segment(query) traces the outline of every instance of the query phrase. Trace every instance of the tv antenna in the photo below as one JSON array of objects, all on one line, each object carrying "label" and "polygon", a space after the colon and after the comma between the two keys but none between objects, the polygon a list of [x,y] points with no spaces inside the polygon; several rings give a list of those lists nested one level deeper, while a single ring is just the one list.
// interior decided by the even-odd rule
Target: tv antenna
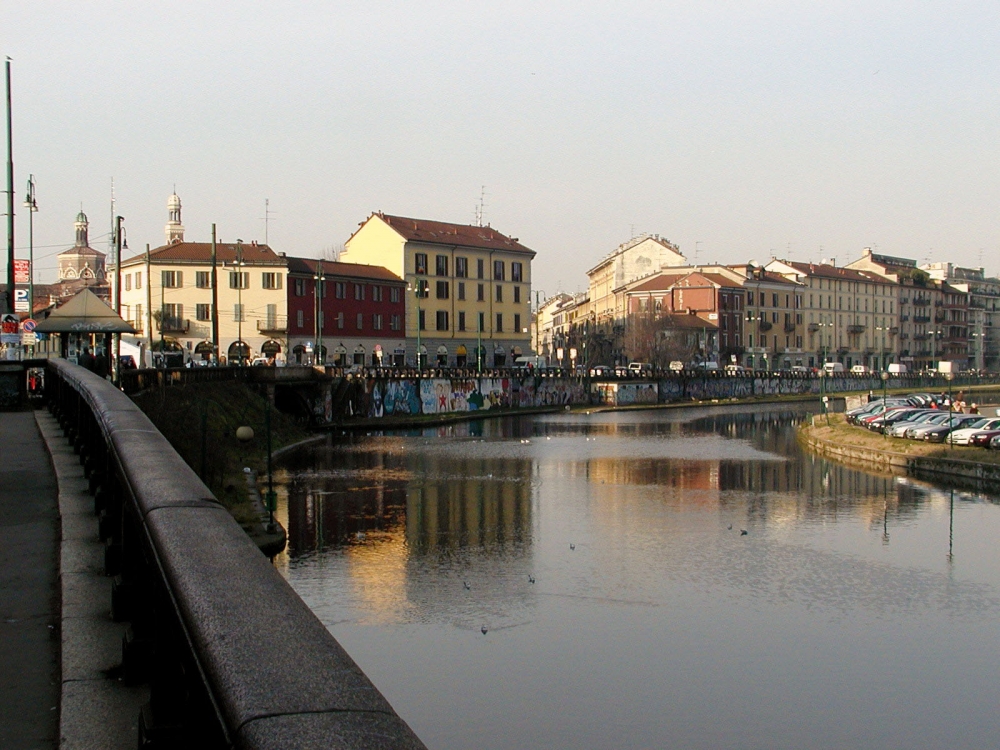
[{"label": "tv antenna", "polygon": [[265,240],[264,245],[269,246],[268,238],[269,228],[269,222],[273,219],[271,218],[274,212],[269,209],[269,199],[265,198],[265,216],[261,218],[265,224]]},{"label": "tv antenna", "polygon": [[475,225],[481,227],[483,226],[483,222],[485,205],[485,184],[481,188],[480,202],[476,205],[474,214],[475,216]]}]

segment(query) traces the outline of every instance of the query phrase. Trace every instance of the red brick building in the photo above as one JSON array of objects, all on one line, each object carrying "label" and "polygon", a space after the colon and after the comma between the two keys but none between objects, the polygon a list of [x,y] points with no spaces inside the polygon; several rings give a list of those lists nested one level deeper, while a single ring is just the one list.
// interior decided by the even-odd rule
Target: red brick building
[{"label": "red brick building", "polygon": [[[402,366],[405,355],[405,282],[385,268],[378,266],[289,257],[287,292],[289,361],[299,363],[324,363],[340,366]],[[317,282],[320,276],[323,280],[317,296]],[[322,313],[317,321],[317,309],[320,302]]]}]

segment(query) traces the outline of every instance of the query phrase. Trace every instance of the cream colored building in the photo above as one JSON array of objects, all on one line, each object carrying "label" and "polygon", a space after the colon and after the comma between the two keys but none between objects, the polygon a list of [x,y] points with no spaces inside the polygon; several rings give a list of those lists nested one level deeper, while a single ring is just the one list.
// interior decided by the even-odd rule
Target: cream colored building
[{"label": "cream colored building", "polygon": [[340,261],[381,266],[404,279],[408,288],[406,299],[406,362],[416,364],[418,345],[424,365],[441,362],[457,366],[474,366],[477,348],[482,345],[484,367],[509,365],[513,359],[531,351],[531,262],[536,252],[489,227],[464,225],[372,213],[346,242]]},{"label": "cream colored building", "polygon": [[[287,348],[287,264],[285,258],[266,246],[251,242],[217,242],[215,248],[216,262],[213,270],[213,247],[211,242],[185,242],[180,221],[180,202],[175,194],[169,201],[170,219],[166,228],[168,244],[124,260],[122,264],[122,316],[138,330],[138,342],[153,350],[159,349],[162,343],[167,351],[182,349],[188,358],[209,359],[215,346],[220,356],[231,362],[237,361],[240,353],[239,340],[244,341],[246,357],[285,355]],[[213,319],[218,320],[218,341],[214,340]]]},{"label": "cream colored building", "polygon": [[625,291],[630,283],[650,276],[666,268],[686,265],[687,261],[676,245],[658,235],[644,234],[625,242],[587,271],[589,308],[588,336],[595,337],[600,341],[598,360],[607,364],[622,360],[626,312],[626,298]]}]

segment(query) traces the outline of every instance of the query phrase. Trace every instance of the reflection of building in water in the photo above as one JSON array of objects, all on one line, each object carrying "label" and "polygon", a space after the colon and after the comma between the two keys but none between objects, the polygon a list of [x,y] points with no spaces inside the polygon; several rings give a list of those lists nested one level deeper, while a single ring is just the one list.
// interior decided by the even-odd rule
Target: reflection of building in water
[{"label": "reflection of building in water", "polygon": [[363,449],[330,451],[322,449],[312,454],[307,474],[304,466],[289,466],[297,478],[288,488],[288,518],[289,554],[293,557],[322,547],[404,541],[413,552],[473,545],[498,545],[521,542],[530,537],[531,509],[531,460],[507,458],[457,458],[447,453],[438,454],[405,451],[400,440],[387,438],[364,444]]},{"label": "reflection of building in water", "polygon": [[[531,511],[531,462],[523,459],[451,459],[447,457],[422,456],[423,469],[430,477],[411,482],[407,489],[406,522],[406,537],[410,547],[421,552],[464,546],[487,546],[520,543],[530,539]],[[437,481],[432,480],[435,475],[442,477]]]}]

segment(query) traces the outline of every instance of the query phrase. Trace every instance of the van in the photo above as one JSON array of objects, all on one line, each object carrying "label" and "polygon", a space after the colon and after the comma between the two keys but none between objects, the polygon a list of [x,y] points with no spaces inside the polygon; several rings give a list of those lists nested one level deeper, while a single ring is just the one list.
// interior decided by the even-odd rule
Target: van
[{"label": "van", "polygon": [[859,364],[851,367],[851,373],[856,374],[865,374],[869,372],[868,368],[864,365]]},{"label": "van", "polygon": [[651,375],[653,371],[652,365],[647,363],[631,362],[628,366],[629,372],[634,375]]},{"label": "van", "polygon": [[528,356],[521,356],[516,358],[513,365],[517,369],[521,369],[536,370],[545,369],[547,365],[545,357],[534,355],[530,355]]},{"label": "van", "polygon": [[714,371],[719,369],[718,363],[713,361],[708,361],[697,364],[697,368],[705,370],[710,370]]},{"label": "van", "polygon": [[903,364],[895,363],[890,363],[887,368],[888,372],[892,374],[903,374],[907,372],[907,366]]},{"label": "van", "polygon": [[828,374],[839,373],[843,373],[845,369],[843,364],[838,362],[826,362],[823,366],[823,370]]}]

